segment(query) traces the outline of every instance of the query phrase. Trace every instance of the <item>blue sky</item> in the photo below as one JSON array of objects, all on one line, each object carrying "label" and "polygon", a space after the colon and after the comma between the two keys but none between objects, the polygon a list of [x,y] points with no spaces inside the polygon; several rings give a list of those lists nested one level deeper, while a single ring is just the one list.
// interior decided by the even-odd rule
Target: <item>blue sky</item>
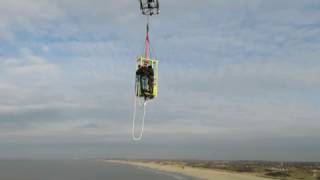
[{"label": "blue sky", "polygon": [[139,3],[135,1],[95,0],[90,1],[62,0],[32,0],[18,1],[0,0],[0,157],[5,158],[34,157],[117,157],[140,158],[247,159],[278,160],[303,160],[312,161],[319,160],[320,144],[320,100],[319,96],[320,86],[320,2],[316,0],[237,0],[203,0],[199,1],[183,0],[161,0],[161,15],[151,18],[151,32],[152,54],[160,60],[160,97],[149,105],[148,109],[145,138],[138,144],[131,141],[131,126],[135,64],[135,58],[143,53],[145,30],[145,18],[139,13]]}]

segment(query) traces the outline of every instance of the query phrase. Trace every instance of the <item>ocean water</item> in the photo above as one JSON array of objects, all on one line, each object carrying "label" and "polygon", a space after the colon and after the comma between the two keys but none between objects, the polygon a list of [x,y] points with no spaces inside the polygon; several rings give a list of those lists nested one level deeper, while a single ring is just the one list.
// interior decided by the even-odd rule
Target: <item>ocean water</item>
[{"label": "ocean water", "polygon": [[135,167],[127,165],[123,165],[91,160],[0,160],[0,180],[194,180],[193,178],[187,177],[180,175],[175,174],[156,171],[151,169]]}]

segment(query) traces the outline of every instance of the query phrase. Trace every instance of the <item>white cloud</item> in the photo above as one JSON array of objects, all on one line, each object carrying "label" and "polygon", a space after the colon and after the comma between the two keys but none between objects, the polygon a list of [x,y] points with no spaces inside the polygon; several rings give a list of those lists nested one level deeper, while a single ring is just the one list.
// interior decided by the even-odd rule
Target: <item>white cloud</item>
[{"label": "white cloud", "polygon": [[1,69],[6,72],[10,75],[17,76],[21,76],[26,75],[34,77],[39,76],[37,77],[45,76],[47,77],[51,75],[58,75],[59,73],[59,69],[57,65],[50,63],[46,60],[41,57],[37,56],[32,53],[30,49],[24,48],[22,48],[19,57],[13,58],[7,58],[1,59],[1,65],[2,65]]},{"label": "white cloud", "polygon": [[0,0],[0,31],[2,35],[2,40],[7,40],[14,43],[15,39],[16,41],[15,32],[19,32],[22,28],[25,31],[30,31],[35,33],[39,33],[47,25],[56,20],[60,18],[64,15],[62,11],[58,8],[54,1],[42,0],[32,0],[20,1]]}]

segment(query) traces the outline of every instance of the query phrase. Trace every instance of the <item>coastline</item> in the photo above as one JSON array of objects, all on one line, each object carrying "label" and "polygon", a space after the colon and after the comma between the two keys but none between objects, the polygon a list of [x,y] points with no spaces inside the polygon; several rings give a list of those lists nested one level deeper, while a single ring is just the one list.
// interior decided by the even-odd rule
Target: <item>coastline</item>
[{"label": "coastline", "polygon": [[135,161],[113,160],[106,160],[106,162],[113,163],[130,165],[135,166],[148,168],[160,171],[172,173],[175,173],[183,175],[200,179],[211,180],[217,180],[215,179],[224,180],[274,180],[274,179],[256,176],[253,174],[230,172],[220,170],[208,169],[200,168],[185,166],[180,165],[175,163],[171,164],[163,164],[150,161],[149,162]]}]

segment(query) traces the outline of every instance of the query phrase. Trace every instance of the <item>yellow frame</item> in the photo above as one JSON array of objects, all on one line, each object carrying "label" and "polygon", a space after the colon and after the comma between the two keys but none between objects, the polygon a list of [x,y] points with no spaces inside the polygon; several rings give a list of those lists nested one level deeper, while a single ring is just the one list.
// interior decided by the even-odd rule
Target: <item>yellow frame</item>
[{"label": "yellow frame", "polygon": [[[148,64],[152,66],[153,69],[155,74],[154,75],[154,79],[153,92],[153,96],[154,98],[158,96],[158,78],[159,80],[158,71],[159,61],[155,59],[148,59]],[[147,61],[147,59],[146,58],[141,56],[142,57],[138,57],[137,60],[136,69],[138,69],[138,65],[144,65]],[[139,96],[140,96],[139,92],[138,95]]]}]

